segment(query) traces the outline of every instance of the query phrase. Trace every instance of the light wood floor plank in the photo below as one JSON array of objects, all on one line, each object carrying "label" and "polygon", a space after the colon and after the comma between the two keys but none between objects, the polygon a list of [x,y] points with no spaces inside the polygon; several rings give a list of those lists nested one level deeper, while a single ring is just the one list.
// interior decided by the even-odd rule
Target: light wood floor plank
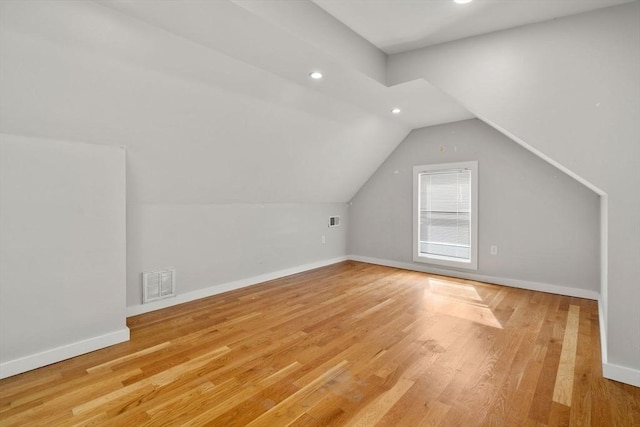
[{"label": "light wood floor plank", "polygon": [[577,346],[580,307],[576,305],[571,305],[568,312],[559,365],[557,373],[553,397],[554,402],[570,407],[571,403]]},{"label": "light wood floor plank", "polygon": [[472,426],[640,426],[640,389],[602,379],[597,302],[349,261],[130,318],[130,341],[0,381],[0,426],[163,426],[167,425],[260,426]]},{"label": "light wood floor plank", "polygon": [[392,388],[384,392],[375,400],[368,405],[361,411],[357,413],[351,422],[346,425],[350,427],[362,427],[375,425],[408,390],[414,385],[413,381],[401,378]]}]

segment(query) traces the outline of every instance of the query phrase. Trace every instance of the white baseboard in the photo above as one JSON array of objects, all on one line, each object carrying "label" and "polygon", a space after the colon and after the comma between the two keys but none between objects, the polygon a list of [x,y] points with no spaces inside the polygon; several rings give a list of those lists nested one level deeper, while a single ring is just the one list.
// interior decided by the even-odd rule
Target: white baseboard
[{"label": "white baseboard", "polygon": [[606,323],[603,314],[602,300],[599,300],[599,315],[601,346],[602,369],[603,377],[609,379],[635,386],[640,388],[640,370],[613,364],[608,362],[607,341],[607,334]]},{"label": "white baseboard", "polygon": [[5,362],[0,363],[0,379],[15,375],[64,360],[70,358],[129,340],[130,336],[129,330],[126,326],[125,328],[117,331],[73,343],[38,353]]},{"label": "white baseboard", "polygon": [[250,286],[291,275],[333,264],[349,259],[345,256],[320,261],[277,271],[239,280],[209,287],[195,291],[177,295],[175,298],[170,298],[146,304],[141,304],[127,307],[127,316],[129,317],[184,303],[226,292]]},{"label": "white baseboard", "polygon": [[537,282],[483,275],[472,273],[436,268],[425,265],[374,258],[356,255],[350,255],[347,259],[358,261],[410,270],[454,277],[524,289],[544,292],[588,299],[595,300],[599,300],[599,293],[595,291]]},{"label": "white baseboard", "polygon": [[640,387],[640,370],[608,363],[603,361],[602,365],[603,373],[603,377],[637,387]]}]

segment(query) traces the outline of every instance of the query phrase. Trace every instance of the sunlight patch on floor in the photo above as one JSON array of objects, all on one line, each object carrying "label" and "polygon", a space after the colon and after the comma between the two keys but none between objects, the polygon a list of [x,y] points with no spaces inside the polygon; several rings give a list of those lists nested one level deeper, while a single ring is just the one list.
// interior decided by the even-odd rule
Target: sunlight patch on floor
[{"label": "sunlight patch on floor", "polygon": [[474,286],[440,279],[429,278],[429,291],[424,294],[426,308],[431,309],[438,313],[449,315],[481,324],[487,326],[503,329],[503,327],[490,308],[485,304]]}]

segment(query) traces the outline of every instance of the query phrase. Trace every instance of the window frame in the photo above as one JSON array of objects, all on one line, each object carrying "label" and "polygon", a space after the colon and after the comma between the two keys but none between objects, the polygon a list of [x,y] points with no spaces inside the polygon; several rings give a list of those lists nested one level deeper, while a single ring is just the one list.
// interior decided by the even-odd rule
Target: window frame
[{"label": "window frame", "polygon": [[[478,161],[468,161],[466,162],[445,163],[414,166],[413,171],[413,258],[415,262],[472,270],[477,270],[478,266]],[[420,252],[420,175],[424,173],[433,172],[439,172],[457,169],[468,169],[471,173],[471,181],[470,185],[471,195],[470,248],[470,260],[467,261],[450,257],[434,255],[425,255]]]}]

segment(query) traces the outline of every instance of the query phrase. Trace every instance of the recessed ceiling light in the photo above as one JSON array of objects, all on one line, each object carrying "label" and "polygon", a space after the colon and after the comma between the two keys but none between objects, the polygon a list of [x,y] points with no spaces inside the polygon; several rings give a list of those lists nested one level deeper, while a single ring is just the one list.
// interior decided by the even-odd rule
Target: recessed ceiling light
[{"label": "recessed ceiling light", "polygon": [[464,4],[469,3],[473,0],[454,0],[455,3],[460,4]]},{"label": "recessed ceiling light", "polygon": [[315,71],[316,72],[312,72],[308,75],[313,79],[320,79],[324,76],[323,75],[321,72]]},{"label": "recessed ceiling light", "polygon": [[398,107],[394,108],[390,111],[394,114],[399,114],[401,112],[400,108],[396,108]]}]

